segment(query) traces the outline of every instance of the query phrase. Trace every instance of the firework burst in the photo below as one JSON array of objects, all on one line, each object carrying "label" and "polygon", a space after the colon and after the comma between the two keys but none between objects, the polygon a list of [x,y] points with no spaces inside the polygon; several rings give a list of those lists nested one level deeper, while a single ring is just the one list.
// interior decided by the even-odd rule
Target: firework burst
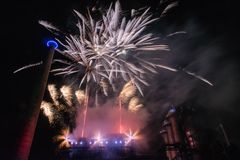
[{"label": "firework burst", "polygon": [[69,129],[63,129],[60,133],[60,134],[54,137],[53,136],[53,141],[57,143],[58,144],[58,148],[60,149],[69,148],[70,146],[69,140],[69,136],[70,132],[69,134]]},{"label": "firework burst", "polygon": [[[78,18],[78,23],[76,24],[79,34],[75,35],[71,34],[65,36],[65,40],[61,41],[57,39],[64,48],[63,50],[57,50],[69,59],[69,61],[59,60],[55,60],[67,66],[65,67],[52,70],[57,75],[61,74],[65,75],[69,75],[77,73],[81,73],[84,69],[84,75],[80,83],[80,87],[84,83],[88,83],[91,81],[95,82],[99,84],[103,78],[109,81],[113,85],[114,80],[121,78],[125,81],[131,80],[140,92],[142,94],[141,84],[148,85],[147,80],[140,75],[147,73],[145,72],[155,73],[158,67],[170,70],[175,70],[170,67],[153,63],[145,59],[141,58],[139,53],[144,54],[150,51],[153,52],[162,53],[162,51],[168,51],[169,49],[167,45],[156,43],[157,37],[154,37],[152,33],[145,33],[146,27],[151,23],[157,20],[149,13],[149,9],[147,9],[142,13],[139,11],[135,11],[130,20],[123,16],[121,10],[120,4],[117,0],[114,7],[110,6],[106,12],[101,14],[101,20],[94,20],[90,12],[85,16],[74,10]],[[59,31],[49,23],[42,21],[39,23],[48,29],[56,31]],[[134,61],[138,63],[133,63]]]},{"label": "firework burst", "polygon": [[[85,16],[75,10],[74,11],[78,19],[76,26],[78,29],[78,34],[67,34],[61,31],[50,23],[45,21],[40,20],[39,23],[49,30],[58,35],[61,34],[64,36],[64,40],[56,39],[63,47],[63,49],[55,49],[64,55],[69,60],[56,59],[55,62],[63,63],[64,67],[57,68],[52,70],[56,75],[61,75],[84,74],[80,84],[80,88],[84,83],[95,82],[100,85],[102,79],[106,79],[111,85],[114,90],[114,82],[118,81],[115,79],[122,79],[126,82],[131,80],[143,96],[141,85],[149,85],[144,75],[147,73],[157,73],[157,68],[161,68],[178,73],[179,70],[153,61],[153,59],[140,55],[149,53],[149,51],[159,53],[170,50],[166,44],[157,44],[158,37],[155,37],[154,34],[145,32],[148,25],[157,20],[159,18],[153,18],[152,14],[149,13],[149,8],[144,10],[140,9],[131,11],[130,19],[123,15],[119,1],[116,1],[114,8],[112,4],[105,12],[101,12],[100,19],[94,19],[91,12],[88,9],[88,14]],[[214,85],[203,77],[181,68],[180,70],[212,86]],[[178,2],[173,2],[166,6],[161,15],[160,18],[166,15],[167,12],[178,5]],[[16,73],[27,68],[40,65],[42,62],[34,64],[29,64],[13,72]],[[185,34],[185,31],[180,31],[168,35],[167,37],[179,34]]]}]

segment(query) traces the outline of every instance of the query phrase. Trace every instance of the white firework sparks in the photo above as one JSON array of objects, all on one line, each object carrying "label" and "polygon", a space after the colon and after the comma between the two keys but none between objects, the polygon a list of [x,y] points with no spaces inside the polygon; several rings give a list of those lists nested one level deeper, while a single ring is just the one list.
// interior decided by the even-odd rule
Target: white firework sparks
[{"label": "white firework sparks", "polygon": [[38,66],[44,63],[41,61],[40,62],[32,64],[27,65],[18,69],[13,72],[14,74],[23,70],[33,67]]},{"label": "white firework sparks", "polygon": [[174,7],[178,6],[178,1],[174,1],[176,2],[173,2],[168,5],[167,6],[163,11],[161,14],[161,17],[164,17],[166,14],[168,12],[174,8]]},{"label": "white firework sparks", "polygon": [[[85,16],[74,10],[74,11],[78,18],[78,22],[76,25],[78,29],[78,34],[75,35],[71,34],[68,35],[64,34],[65,38],[63,41],[56,39],[65,49],[56,49],[70,60],[69,61],[61,60],[54,60],[67,66],[51,70],[57,75],[67,75],[84,73],[83,77],[80,83],[80,86],[85,83],[95,82],[99,85],[102,78],[107,79],[112,86],[115,80],[120,78],[127,82],[130,81],[134,84],[143,96],[141,85],[147,86],[148,84],[144,75],[147,73],[157,73],[157,68],[162,68],[170,71],[177,72],[177,69],[154,62],[152,62],[145,58],[142,58],[138,55],[150,53],[148,51],[160,53],[164,51],[169,51],[168,46],[163,44],[157,44],[155,40],[159,39],[151,33],[145,33],[146,29],[149,24],[157,20],[157,18],[153,18],[152,14],[149,13],[149,8],[140,13],[140,10],[134,10],[134,14],[132,14],[130,19],[128,19],[121,14],[122,13],[120,4],[117,0],[114,7],[111,5],[107,11],[101,14],[101,20],[95,20],[89,11],[87,16]],[[56,27],[45,21],[40,21],[39,23],[48,29],[54,31],[59,31]],[[165,9],[167,10],[178,4],[174,3],[169,6]],[[199,78],[199,76],[194,75],[194,77]]]},{"label": "white firework sparks", "polygon": [[200,80],[210,85],[211,86],[213,86],[213,84],[209,81],[201,76],[198,75],[192,72],[188,71],[184,69],[183,70],[183,71],[190,75],[195,77]]},{"label": "white firework sparks", "polygon": [[39,23],[40,24],[47,28],[48,30],[53,31],[51,30],[55,31],[53,30],[57,31],[61,31],[59,29],[54,26],[50,23],[45,21],[40,20]]},{"label": "white firework sparks", "polygon": [[[130,20],[129,20],[121,14],[120,2],[116,2],[115,7],[110,6],[106,13],[103,13],[101,19],[96,21],[92,18],[90,11],[86,17],[74,10],[79,19],[77,25],[79,33],[78,35],[74,35],[70,34],[66,36],[64,42],[58,40],[60,44],[65,48],[58,51],[67,57],[71,62],[60,60],[57,61],[68,66],[51,70],[57,74],[68,75],[81,72],[84,67],[85,75],[80,83],[80,87],[83,83],[87,83],[92,80],[98,84],[102,78],[106,78],[111,83],[118,78],[122,78],[126,81],[132,80],[142,94],[140,84],[149,85],[144,78],[139,75],[144,74],[147,72],[156,72],[156,68],[160,67],[172,70],[170,67],[154,64],[139,57],[137,53],[141,52],[148,53],[148,51],[167,51],[169,50],[167,45],[160,44],[156,44],[157,37],[154,37],[152,33],[144,33],[144,32],[149,24],[157,20],[149,13],[149,9],[146,9],[142,14],[138,13],[134,14]],[[48,23],[44,21],[40,21],[40,24],[49,29],[54,30],[54,27]],[[127,57],[137,60],[138,64],[132,63]]]}]

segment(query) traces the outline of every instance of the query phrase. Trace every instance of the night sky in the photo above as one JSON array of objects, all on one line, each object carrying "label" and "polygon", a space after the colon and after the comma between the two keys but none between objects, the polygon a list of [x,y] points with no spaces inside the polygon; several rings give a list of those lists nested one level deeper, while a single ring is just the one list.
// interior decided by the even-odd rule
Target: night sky
[{"label": "night sky", "polygon": [[[162,91],[156,91],[163,100],[160,102],[170,100],[173,104],[177,105],[187,102],[200,107],[200,111],[196,118],[199,118],[199,123],[207,123],[208,127],[212,128],[216,127],[218,123],[223,123],[230,140],[235,145],[240,146],[240,131],[239,127],[240,115],[239,98],[240,100],[240,72],[239,39],[240,35],[238,22],[239,20],[239,8],[235,2],[212,0],[211,2],[207,1],[194,1],[180,0],[178,6],[159,22],[153,24],[150,28],[153,33],[163,37],[173,32],[181,30],[185,30],[188,35],[178,36],[166,40],[172,50],[173,55],[166,57],[168,64],[174,67],[181,68],[186,68],[204,76],[214,84],[213,88],[190,77],[180,78],[183,75],[172,75],[164,72],[162,78],[160,74],[158,78],[154,83]],[[4,89],[1,107],[1,129],[2,135],[1,152],[5,153],[7,157],[11,157],[15,152],[21,129],[31,112],[30,104],[35,96],[42,70],[41,66],[28,69],[13,75],[15,70],[27,64],[36,63],[42,60],[46,57],[47,51],[43,41],[54,36],[38,24],[38,20],[46,20],[66,30],[71,29],[74,19],[73,8],[83,13],[86,11],[86,6],[91,6],[96,3],[92,0],[60,1],[53,1],[41,0],[30,2],[19,2],[9,1],[2,6],[1,13],[1,31],[2,47],[1,52],[2,70],[4,74],[1,76],[4,80],[2,84]],[[51,137],[54,132],[49,126],[46,118],[40,114],[32,149],[30,159],[50,159],[54,150],[54,146],[51,142]],[[127,10],[134,8],[140,8],[144,6],[150,6],[155,17],[159,16],[162,9],[159,5],[158,0],[121,0],[122,9]],[[96,2],[99,6],[108,6],[111,0]],[[49,81],[55,81],[59,79],[50,75]],[[151,97],[151,91],[148,97]],[[155,102],[159,102],[155,98]]]}]

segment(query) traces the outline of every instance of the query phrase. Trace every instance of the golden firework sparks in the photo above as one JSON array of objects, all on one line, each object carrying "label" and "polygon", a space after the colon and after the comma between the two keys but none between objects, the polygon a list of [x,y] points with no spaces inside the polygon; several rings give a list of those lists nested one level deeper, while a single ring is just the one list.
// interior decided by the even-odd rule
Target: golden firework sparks
[{"label": "golden firework sparks", "polygon": [[126,102],[130,100],[129,99],[135,95],[136,95],[137,88],[136,87],[132,82],[133,81],[129,81],[129,82],[125,84],[121,92],[120,93],[119,97],[120,99],[123,103],[128,103]]},{"label": "golden firework sparks", "polygon": [[50,94],[51,98],[56,106],[60,105],[59,104],[58,97],[59,99],[59,94],[55,85],[56,84],[49,84],[48,86],[48,90]]},{"label": "golden firework sparks", "polygon": [[140,98],[136,97],[132,97],[128,105],[128,109],[132,112],[136,112],[137,111],[141,108],[143,107],[143,103],[142,105]]},{"label": "golden firework sparks", "polygon": [[63,96],[66,103],[70,106],[74,105],[73,104],[72,102],[73,98],[73,95],[72,88],[68,86],[65,85],[61,87],[60,90]]},{"label": "golden firework sparks", "polygon": [[68,129],[63,129],[60,133],[60,134],[54,137],[53,136],[53,141],[59,144],[58,147],[59,149],[68,148],[70,147],[70,144],[68,140],[69,133],[69,129],[67,128]]},{"label": "golden firework sparks", "polygon": [[81,106],[84,104],[85,99],[85,95],[84,91],[79,89],[80,90],[75,91],[75,94],[77,98],[78,102]]},{"label": "golden firework sparks", "polygon": [[52,108],[53,105],[50,103],[43,101],[42,101],[40,109],[42,109],[44,114],[48,119],[50,124],[52,124],[53,123],[54,115]]}]

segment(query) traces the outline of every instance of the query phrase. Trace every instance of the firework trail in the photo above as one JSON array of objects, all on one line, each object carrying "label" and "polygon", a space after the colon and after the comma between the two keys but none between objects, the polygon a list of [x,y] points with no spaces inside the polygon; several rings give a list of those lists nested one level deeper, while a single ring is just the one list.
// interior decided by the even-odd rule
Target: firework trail
[{"label": "firework trail", "polygon": [[85,99],[84,104],[83,119],[83,124],[81,136],[84,137],[84,135],[86,124],[87,114],[88,110],[88,106],[89,102],[88,104],[89,98],[89,91],[88,84],[85,89]]},{"label": "firework trail", "polygon": [[55,31],[60,32],[60,30],[56,27],[50,23],[46,21],[40,20],[39,23],[40,24],[42,25],[50,31]]},{"label": "firework trail", "polygon": [[188,32],[184,31],[178,31],[167,35],[167,37],[171,37],[179,34],[186,34]]},{"label": "firework trail", "polygon": [[[173,2],[168,5],[167,6],[163,11],[164,12],[162,12],[160,17],[163,17],[167,15],[166,13],[167,13],[171,10],[177,6],[178,6],[178,1],[174,1],[176,2]],[[160,3],[161,3],[161,2],[160,1]]]},{"label": "firework trail", "polygon": [[212,86],[214,85],[211,83],[211,82],[204,78],[192,72],[188,71],[184,69],[183,70],[183,71],[190,75],[195,77],[200,80]]},{"label": "firework trail", "polygon": [[32,64],[30,64],[26,66],[22,67],[18,69],[13,72],[14,74],[20,71],[33,67],[38,66],[44,63],[42,62],[44,61],[40,61],[40,62]]},{"label": "firework trail", "polygon": [[99,90],[96,90],[95,95],[95,107],[99,107]]},{"label": "firework trail", "polygon": [[119,133],[122,133],[122,103],[120,99],[119,102]]}]

